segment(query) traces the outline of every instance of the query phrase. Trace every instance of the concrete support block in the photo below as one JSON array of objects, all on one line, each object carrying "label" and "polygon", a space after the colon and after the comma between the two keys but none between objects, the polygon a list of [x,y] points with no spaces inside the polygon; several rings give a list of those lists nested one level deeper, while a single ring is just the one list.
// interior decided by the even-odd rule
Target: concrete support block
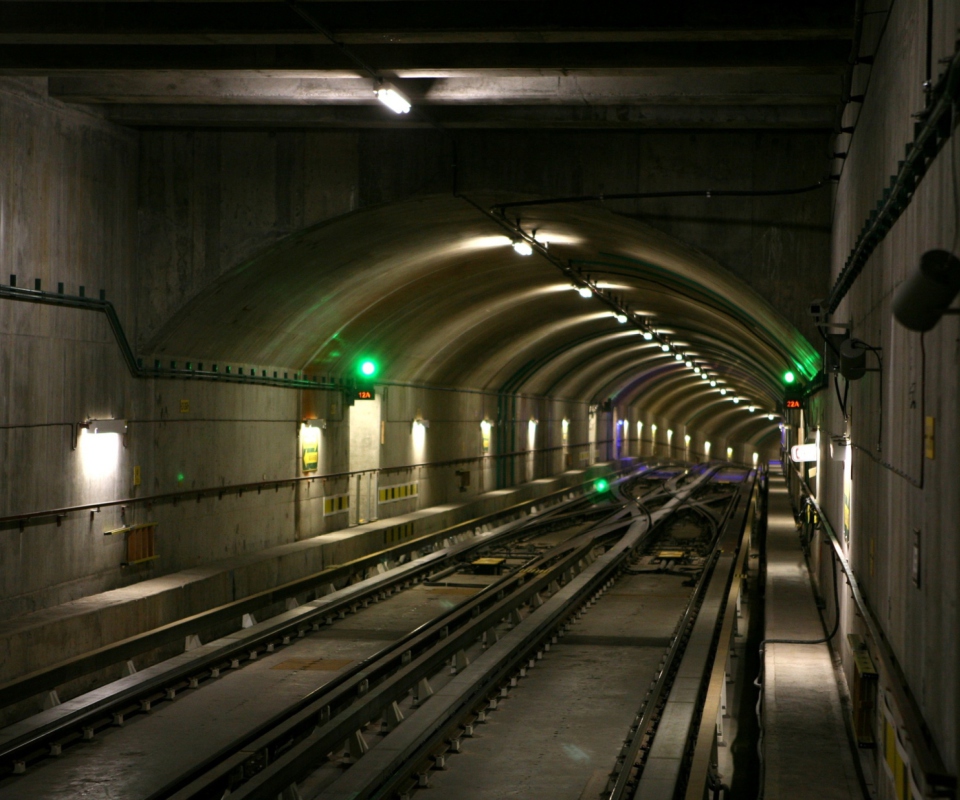
[{"label": "concrete support block", "polygon": [[122,676],[127,677],[136,674],[137,670],[132,660],[127,660],[124,664],[122,671]]},{"label": "concrete support block", "polygon": [[48,710],[61,704],[57,690],[50,690],[44,695],[41,704],[42,710]]},{"label": "concrete support block", "polygon": [[195,649],[199,648],[202,644],[199,636],[195,634],[190,634],[185,639],[185,653]]},{"label": "concrete support block", "polygon": [[346,740],[344,748],[347,761],[352,763],[358,760],[369,750],[369,746],[363,736],[361,731],[357,730]]},{"label": "concrete support block", "polygon": [[242,620],[242,628],[246,629],[251,627],[257,624],[254,615],[248,613],[243,615]]},{"label": "concrete support block", "polygon": [[292,784],[286,788],[277,796],[277,800],[302,800],[302,796],[296,784]]},{"label": "concrete support block", "polygon": [[461,649],[455,654],[451,668],[451,674],[456,674],[464,669],[469,665],[470,661],[463,649]]},{"label": "concrete support block", "polygon": [[381,727],[382,732],[387,733],[395,729],[403,720],[404,716],[397,702],[395,700],[386,710],[383,716]]},{"label": "concrete support block", "polygon": [[290,597],[285,600],[285,610],[288,611],[294,610],[299,607],[299,603],[295,597]]},{"label": "concrete support block", "polygon": [[419,705],[426,701],[434,692],[427,678],[422,678],[417,685],[415,692],[414,703],[415,705]]}]

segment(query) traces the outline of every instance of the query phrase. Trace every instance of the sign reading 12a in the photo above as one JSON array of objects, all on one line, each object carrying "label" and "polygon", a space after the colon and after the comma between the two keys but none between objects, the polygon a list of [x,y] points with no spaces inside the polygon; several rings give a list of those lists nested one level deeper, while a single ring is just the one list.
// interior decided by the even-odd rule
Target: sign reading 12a
[{"label": "sign reading 12a", "polygon": [[372,388],[361,388],[356,390],[355,399],[360,400],[371,400],[375,399],[375,390]]}]

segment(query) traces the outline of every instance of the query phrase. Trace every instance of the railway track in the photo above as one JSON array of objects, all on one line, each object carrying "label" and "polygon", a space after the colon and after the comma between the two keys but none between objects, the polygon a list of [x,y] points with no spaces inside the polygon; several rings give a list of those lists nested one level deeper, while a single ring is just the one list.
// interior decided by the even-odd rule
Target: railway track
[{"label": "railway track", "polygon": [[[5,766],[9,781],[0,781],[0,797],[9,782],[22,788],[27,771],[36,772],[49,758],[54,764],[76,744],[84,749],[115,730],[173,705],[180,699],[214,685],[275,653],[292,647],[321,632],[334,629],[346,619],[363,616],[369,608],[414,587],[425,587],[431,577],[441,577],[454,565],[483,556],[486,551],[507,548],[513,557],[504,560],[505,570],[517,570],[530,558],[531,540],[554,529],[568,530],[618,511],[608,499],[598,503],[593,495],[581,496],[574,490],[554,499],[556,504],[531,517],[518,512],[517,518],[496,526],[478,524],[471,535],[461,531],[446,538],[430,536],[419,551],[408,542],[394,567],[382,573],[368,566],[371,577],[351,583],[313,602],[201,646],[10,727],[0,733],[0,765]],[[24,682],[33,690],[32,676]],[[146,642],[153,642],[152,633],[146,634]],[[666,478],[680,472],[675,468]]]},{"label": "railway track", "polygon": [[[734,473],[689,475],[638,502],[624,533],[593,545],[596,559],[553,589],[544,604],[531,603],[529,617],[515,622],[491,648],[478,645],[459,662],[465,666],[407,720],[383,736],[368,728],[355,732],[369,749],[355,746],[343,760],[336,751],[324,752],[322,728],[315,731],[316,743],[307,741],[283,756],[237,792],[236,797],[265,798],[280,791],[321,800],[410,797],[431,785],[456,798],[531,797],[672,797],[682,786],[696,740],[696,706],[700,703],[709,652],[721,608],[714,600],[725,593],[733,576],[726,561],[737,551],[752,483],[745,469]],[[630,663],[622,652],[636,648],[638,637],[609,636],[625,616],[622,602],[654,576],[689,586],[680,603],[676,595],[657,616],[661,636],[649,637],[645,664]],[[607,653],[604,671],[591,679],[622,688],[623,692],[601,692],[590,702],[573,703],[565,686],[589,687],[599,645]],[[506,718],[511,701],[518,706],[512,718],[476,731],[496,714]],[[689,713],[685,727],[674,711],[679,703]],[[637,686],[645,687],[634,700],[635,714],[626,704]],[[480,758],[457,759],[454,754],[475,751]],[[670,756],[653,748],[662,741]],[[619,716],[623,729],[609,723]],[[556,741],[561,732],[572,741]],[[312,759],[314,771],[303,776]],[[630,487],[620,490],[629,499]]]},{"label": "railway track", "polygon": [[[603,607],[626,581],[649,581],[648,572],[669,580],[698,581],[694,594],[699,597],[721,559],[714,552],[746,482],[743,470],[732,480],[720,480],[712,470],[665,465],[640,470],[612,483],[610,491],[566,500],[540,515],[516,520],[418,557],[227,638],[140,673],[137,687],[104,687],[94,703],[79,703],[76,714],[65,713],[59,730],[35,726],[26,736],[0,741],[0,757],[20,756],[25,767],[0,782],[0,797],[66,797],[98,771],[95,749],[117,754],[107,773],[117,782],[101,795],[161,799],[244,797],[388,797],[411,794],[435,773],[446,780],[456,771],[439,772],[499,704],[509,706],[512,691],[536,669],[591,607]],[[669,687],[666,655],[637,715],[641,743],[655,730],[656,718],[643,722]],[[610,762],[607,773],[631,775],[628,788],[634,790],[645,769],[643,757]],[[690,638],[682,622],[663,641]]]}]

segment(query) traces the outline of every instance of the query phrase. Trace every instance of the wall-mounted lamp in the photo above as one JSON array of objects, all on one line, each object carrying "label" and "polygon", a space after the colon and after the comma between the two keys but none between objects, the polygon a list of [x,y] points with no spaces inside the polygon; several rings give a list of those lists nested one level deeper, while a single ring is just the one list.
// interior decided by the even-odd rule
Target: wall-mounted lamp
[{"label": "wall-mounted lamp", "polygon": [[791,460],[797,463],[818,461],[819,453],[819,446],[815,443],[796,445],[791,448],[790,454]]},{"label": "wall-mounted lamp", "polygon": [[850,451],[850,440],[845,436],[831,437],[830,449],[831,459],[834,461],[845,461]]},{"label": "wall-mounted lamp", "polygon": [[522,239],[517,239],[513,241],[512,246],[516,253],[522,256],[528,256],[533,254],[533,247],[526,241]]},{"label": "wall-mounted lamp", "polygon": [[582,298],[586,299],[591,297],[593,293],[589,287],[585,286],[580,286],[577,291]]},{"label": "wall-mounted lamp", "polygon": [[304,419],[302,422],[302,426],[306,428],[311,428],[326,429],[327,425],[327,421],[324,419]]},{"label": "wall-mounted lamp", "polygon": [[126,435],[128,427],[127,421],[122,419],[91,419],[79,426],[94,434],[113,434]]},{"label": "wall-mounted lamp", "polygon": [[413,430],[418,426],[425,429],[430,427],[430,422],[421,418],[417,418],[412,421],[411,425]]}]

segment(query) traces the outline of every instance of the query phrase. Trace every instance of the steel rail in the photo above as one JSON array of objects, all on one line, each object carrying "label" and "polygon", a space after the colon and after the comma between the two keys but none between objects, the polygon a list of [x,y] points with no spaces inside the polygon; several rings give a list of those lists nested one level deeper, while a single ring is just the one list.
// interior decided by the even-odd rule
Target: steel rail
[{"label": "steel rail", "polygon": [[[158,693],[162,697],[170,690],[235,661],[248,660],[252,654],[288,639],[340,611],[353,608],[371,596],[376,597],[398,585],[419,579],[446,561],[463,558],[467,554],[550,523],[559,512],[583,502],[583,495],[556,505],[536,516],[507,523],[500,532],[430,554],[403,566],[332,593],[316,601],[256,625],[239,638],[236,634],[222,638],[130,677],[78,698],[6,729],[6,741],[0,740],[0,764],[21,761],[48,743],[112,715]],[[267,605],[302,593],[305,589],[349,577],[388,558],[409,554],[474,527],[488,517],[465,522],[261,593],[157,628],[26,676],[0,687],[0,698],[20,700],[68,680],[133,657],[145,651],[263,608]],[[585,488],[587,483],[499,511],[491,517],[510,515],[551,498]],[[52,717],[48,724],[36,724],[44,716]],[[650,470],[643,466],[639,476]]]},{"label": "steel rail", "polygon": [[[648,734],[656,735],[655,724],[672,692],[672,684],[682,662],[694,624],[700,620],[699,614],[706,594],[719,570],[722,578],[721,561],[728,543],[729,528],[743,528],[738,518],[730,519],[742,508],[740,501],[747,486],[752,493],[755,482],[755,471],[748,470],[736,494],[729,499],[717,526],[717,532],[714,537],[714,549],[709,561],[709,568],[704,569],[674,636],[661,669],[658,673],[631,729],[628,741],[618,759],[615,769],[616,776],[613,785],[605,795],[608,800],[624,800],[632,795],[637,781],[634,769],[641,764],[652,743],[648,738]],[[690,742],[692,726],[684,740],[684,748]],[[729,572],[724,581],[733,580]],[[743,534],[737,536],[738,545]],[[672,796],[672,792],[666,792],[665,796]]]},{"label": "steel rail", "polygon": [[715,749],[717,741],[717,724],[724,684],[726,680],[726,665],[736,631],[737,609],[737,599],[745,573],[744,566],[749,553],[746,539],[750,521],[749,512],[756,507],[757,485],[755,481],[744,511],[738,546],[739,552],[734,566],[720,623],[720,630],[703,701],[700,723],[695,735],[684,800],[702,800],[706,797],[711,771],[715,764]]},{"label": "steel rail", "polygon": [[[536,613],[530,615],[480,656],[450,683],[427,701],[422,708],[364,756],[359,765],[345,774],[321,794],[321,798],[378,798],[390,796],[409,771],[409,766],[416,764],[443,741],[449,730],[478,704],[485,705],[487,696],[528,658],[558,627],[571,618],[593,592],[596,598],[612,581],[611,577],[622,569],[623,561],[653,529],[638,509],[630,509],[629,531],[617,541],[610,550],[552,594]],[[239,799],[272,797],[317,766],[312,758],[319,750],[301,747],[282,757],[278,762],[233,795]],[[668,517],[683,505],[685,498],[676,498],[654,514],[656,523]],[[689,495],[713,474],[704,471],[686,491]],[[540,577],[545,582],[550,575]]]},{"label": "steel rail", "polygon": [[[178,777],[147,800],[200,798],[230,790],[232,796],[242,797],[249,784],[231,785],[230,781],[256,753],[266,752],[269,756],[297,751],[305,741],[309,743],[308,763],[322,756],[373,719],[378,718],[391,703],[406,696],[408,688],[443,667],[451,656],[471,643],[506,616],[527,603],[559,576],[582,561],[603,537],[628,524],[628,510],[616,507],[608,520],[554,548],[523,569],[504,578],[426,624],[415,635],[388,646],[355,670],[335,688],[328,684],[318,689],[293,711],[285,710],[253,731],[243,735],[187,777]],[[249,783],[257,782],[258,774]]]}]

